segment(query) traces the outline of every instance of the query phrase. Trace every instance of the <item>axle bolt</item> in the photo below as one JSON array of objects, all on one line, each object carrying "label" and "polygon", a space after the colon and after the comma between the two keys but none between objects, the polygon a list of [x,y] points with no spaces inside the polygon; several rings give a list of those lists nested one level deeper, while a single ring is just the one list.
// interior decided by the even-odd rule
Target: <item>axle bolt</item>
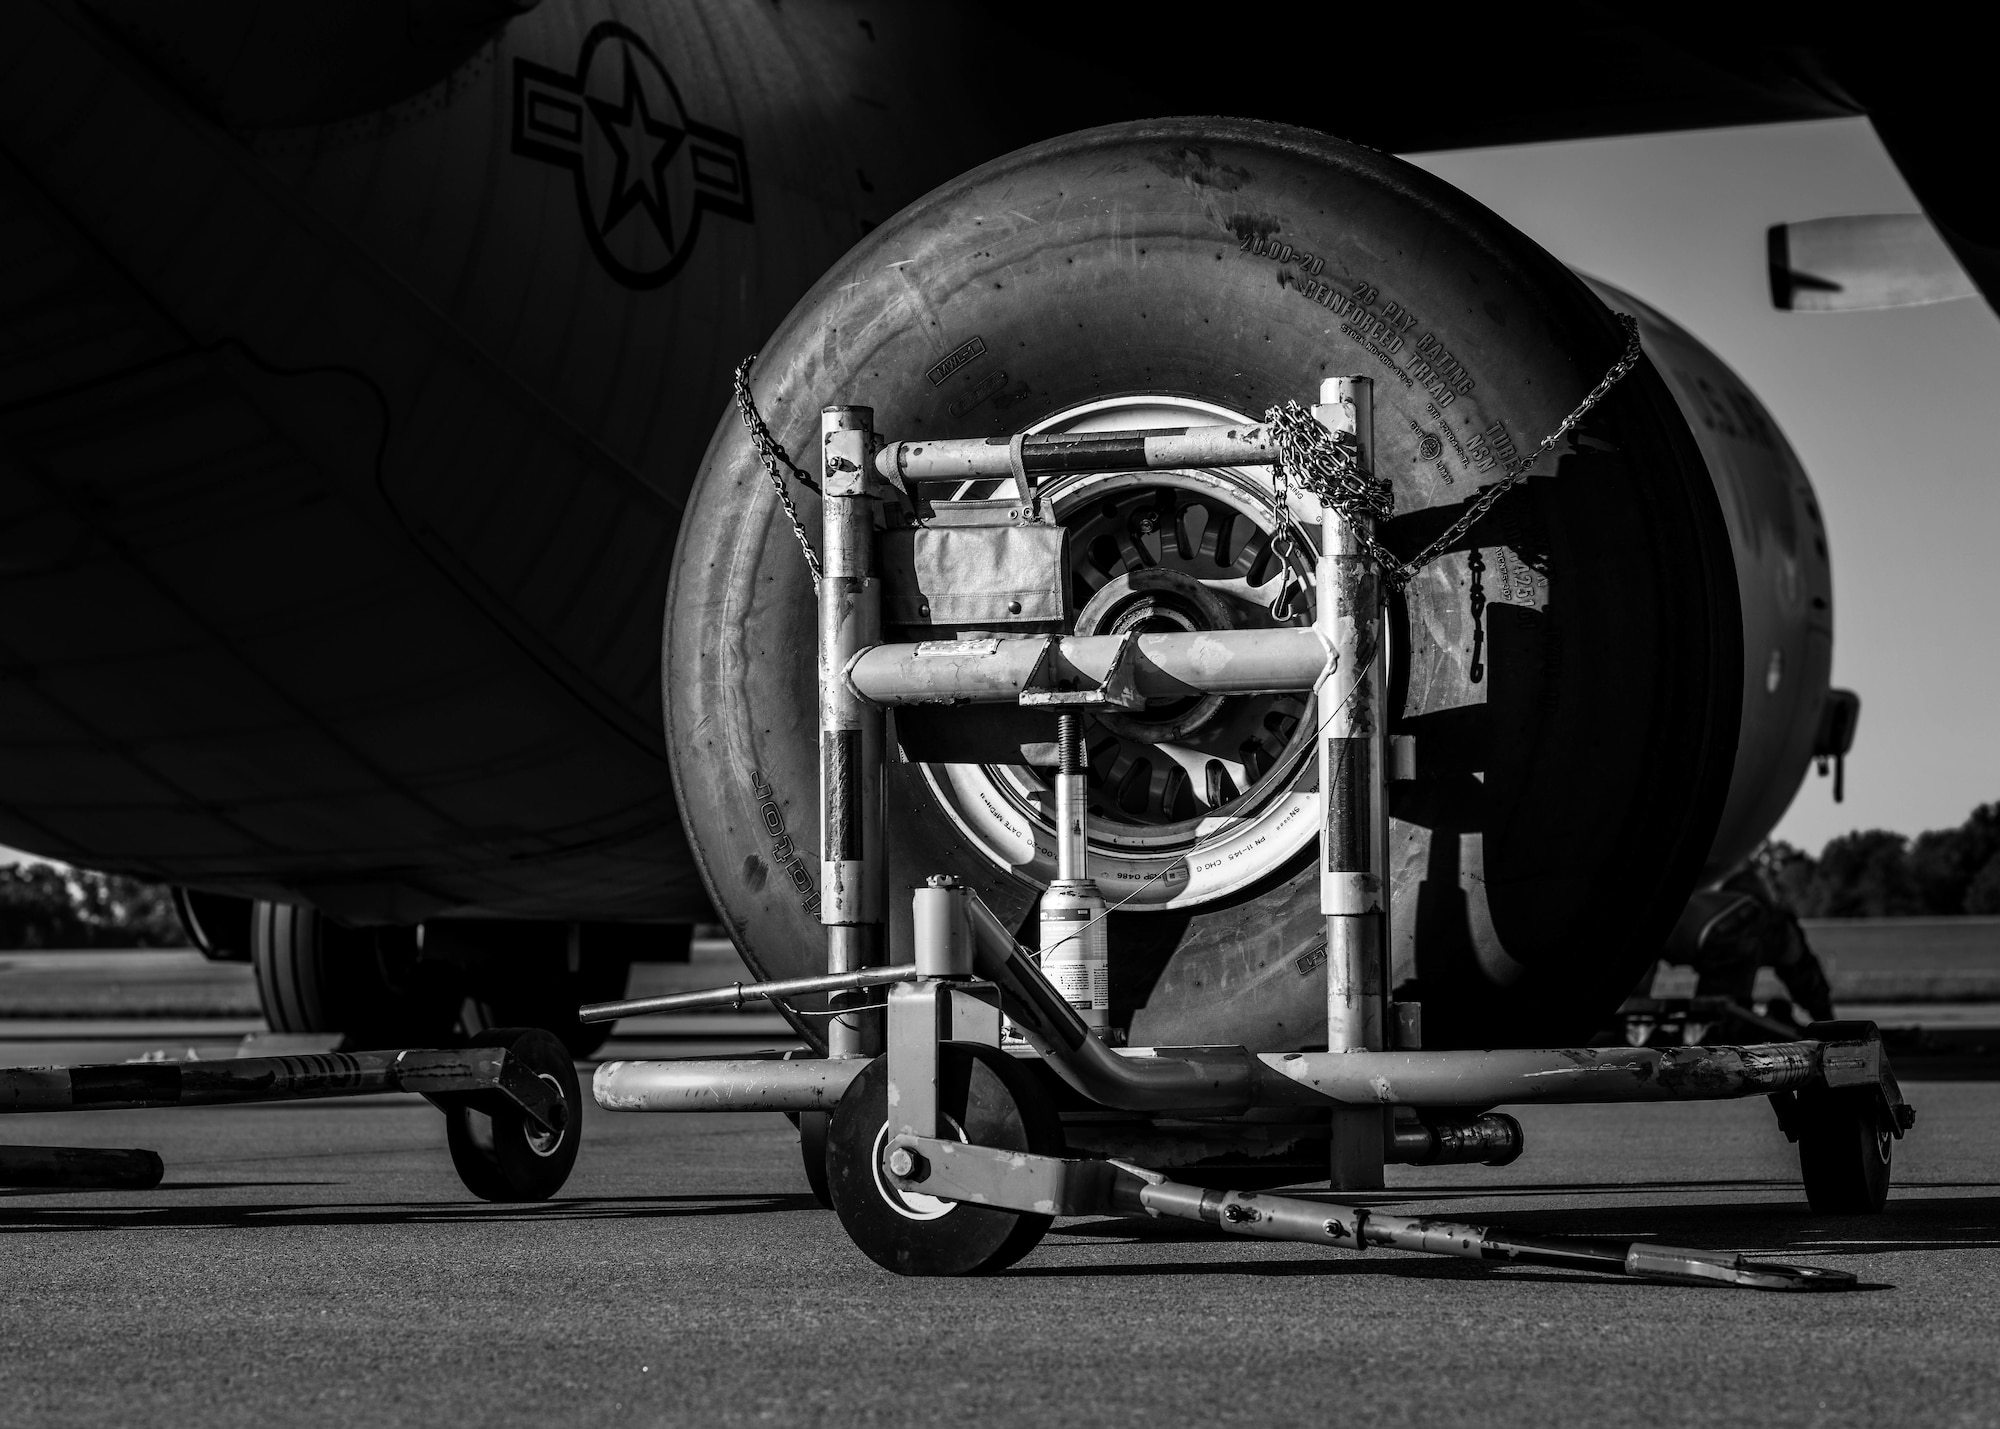
[{"label": "axle bolt", "polygon": [[928,1178],[929,1168],[926,1160],[919,1154],[905,1147],[894,1147],[887,1156],[887,1169],[897,1179],[920,1183]]}]

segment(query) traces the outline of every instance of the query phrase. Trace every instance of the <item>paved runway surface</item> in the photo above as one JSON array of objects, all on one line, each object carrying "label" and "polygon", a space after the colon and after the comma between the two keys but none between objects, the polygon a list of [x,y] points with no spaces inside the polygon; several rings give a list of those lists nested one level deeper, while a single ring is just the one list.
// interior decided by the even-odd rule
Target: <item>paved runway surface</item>
[{"label": "paved runway surface", "polygon": [[1868,1288],[1845,1295],[1793,1296],[1650,1285],[1582,1275],[1252,1243],[1123,1221],[1066,1221],[1010,1275],[958,1282],[900,1280],[871,1266],[806,1195],[791,1128],[777,1116],[666,1117],[590,1113],[582,1161],[559,1201],[507,1209],[468,1201],[447,1164],[439,1116],[417,1099],[17,1118],[0,1133],[17,1142],[153,1146],[167,1158],[168,1182],[150,1194],[0,1194],[0,1422],[11,1424],[582,1424],[1048,1424],[1062,1420],[1157,1425],[1681,1423],[1989,1425],[2000,1415],[2000,1086],[1953,1081],[1908,1087],[1922,1119],[1899,1149],[1898,1187],[1886,1217],[1816,1221],[1805,1211],[1792,1155],[1762,1101],[1702,1106],[1526,1110],[1529,1154],[1512,1168],[1394,1168],[1388,1203],[1543,1232],[1632,1237],[1768,1253],[1857,1271]]}]

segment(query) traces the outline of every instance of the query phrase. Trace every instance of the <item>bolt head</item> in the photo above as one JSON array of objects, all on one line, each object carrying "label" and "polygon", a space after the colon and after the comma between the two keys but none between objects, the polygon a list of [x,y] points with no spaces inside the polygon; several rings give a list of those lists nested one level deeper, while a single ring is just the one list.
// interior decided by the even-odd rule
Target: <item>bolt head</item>
[{"label": "bolt head", "polygon": [[946,889],[960,887],[960,882],[955,876],[946,874],[936,874],[928,877],[927,881],[928,887]]},{"label": "bolt head", "polygon": [[889,1152],[886,1163],[891,1174],[901,1180],[921,1182],[927,1178],[929,1167],[922,1156],[905,1147],[895,1147]]}]

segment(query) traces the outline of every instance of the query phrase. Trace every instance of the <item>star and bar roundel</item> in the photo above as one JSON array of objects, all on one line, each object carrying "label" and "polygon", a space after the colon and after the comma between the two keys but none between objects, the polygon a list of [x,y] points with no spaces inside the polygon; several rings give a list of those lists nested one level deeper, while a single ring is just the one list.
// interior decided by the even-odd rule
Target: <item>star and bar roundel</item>
[{"label": "star and bar roundel", "polygon": [[704,212],[749,222],[753,215],[743,143],[738,137],[690,119],[665,68],[637,34],[618,22],[603,22],[585,37],[573,74],[517,58],[514,65],[513,153],[570,170],[584,230],[599,261],[619,283],[640,290],[670,282],[692,254]]}]

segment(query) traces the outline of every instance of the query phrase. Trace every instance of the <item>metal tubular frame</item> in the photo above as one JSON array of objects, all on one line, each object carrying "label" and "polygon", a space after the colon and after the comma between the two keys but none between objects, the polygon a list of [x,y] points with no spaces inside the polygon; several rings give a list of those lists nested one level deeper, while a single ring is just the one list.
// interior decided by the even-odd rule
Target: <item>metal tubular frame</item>
[{"label": "metal tubular frame", "polygon": [[1244,694],[1311,691],[1326,671],[1327,650],[1316,630],[1283,628],[1184,634],[1150,633],[1133,636],[996,636],[956,641],[874,645],[857,653],[845,668],[846,685],[856,698],[881,707],[931,703],[1014,702],[1039,679],[1071,679],[1084,688],[1103,686],[1129,650],[1124,670],[1137,696],[1171,698],[1203,693]]},{"label": "metal tubular frame", "polygon": [[604,1110],[675,1112],[713,1111],[736,1112],[762,1111],[785,1112],[831,1111],[854,1078],[867,1066],[867,1060],[859,1057],[778,1059],[764,1058],[616,1061],[600,1064],[593,1076],[592,1096]]},{"label": "metal tubular frame", "polygon": [[[1317,577],[1316,625],[1331,654],[1315,691],[1321,797],[1320,889],[1327,953],[1327,1045],[1329,1055],[1379,1052],[1385,1047],[1388,917],[1386,864],[1387,824],[1384,747],[1386,684],[1379,577],[1363,539],[1373,533],[1364,517],[1345,521],[1329,507],[1325,515]],[[1384,1160],[1393,1129],[1384,1110],[1366,1107],[1332,1112],[1331,1181],[1336,1190],[1374,1190],[1384,1186]],[[1373,469],[1372,384],[1366,377],[1327,378],[1312,414],[1332,433],[1354,438],[1364,473]]]},{"label": "metal tubular frame", "polygon": [[[851,660],[881,640],[880,584],[875,572],[875,529],[879,511],[872,469],[872,408],[830,405],[822,413],[823,576],[819,588],[819,644],[821,819],[821,921],[826,930],[826,970],[831,976],[879,966],[884,959],[886,875],[883,774],[884,719],[881,707],[861,698],[843,676]],[[878,1013],[856,1010],[828,1020],[828,1056],[839,1058],[870,1057],[882,1047]],[[860,1008],[861,992],[834,993],[831,1007]]]},{"label": "metal tubular frame", "polygon": [[[834,1018],[826,1058],[605,1063],[593,1086],[599,1105],[618,1110],[830,1111],[873,1053],[887,1046],[891,1123],[885,1171],[896,1184],[926,1194],[1044,1213],[1093,1211],[1186,1216],[1247,1234],[1608,1269],[1661,1278],[1814,1289],[1839,1278],[1638,1244],[1607,1252],[1308,1202],[1197,1190],[1120,1163],[1023,1155],[938,1138],[937,1071],[944,1041],[998,1043],[1002,1011],[1056,1075],[1096,1107],[1136,1113],[1226,1114],[1287,1107],[1330,1118],[1334,1189],[1379,1189],[1385,1161],[1508,1160],[1520,1150],[1519,1124],[1499,1114],[1460,1116],[1397,1131],[1391,1109],[1779,1096],[1811,1088],[1877,1090],[1897,1136],[1912,1121],[1870,1025],[1826,1024],[1818,1038],[1753,1047],[1625,1048],[1424,1052],[1392,1026],[1388,997],[1387,726],[1383,586],[1365,547],[1370,532],[1325,513],[1314,628],[1104,637],[993,637],[885,646],[872,550],[880,503],[917,481],[1012,477],[1027,493],[1038,473],[1271,464],[1276,454],[1267,428],[1245,425],[1067,436],[877,444],[867,407],[828,407],[822,416],[825,577],[820,592],[823,921],[829,975],[587,1008],[588,1018],[892,983],[886,1012]],[[883,710],[900,704],[1008,701],[1072,708],[1194,693],[1305,692],[1315,693],[1322,811],[1320,885],[1326,936],[1327,1051],[1254,1054],[1242,1046],[1108,1047],[1091,1005],[1058,985],[975,895],[940,876],[914,894],[915,964],[880,969],[884,946]],[[1058,786],[1058,887],[1087,889],[1085,794],[1068,722]],[[1328,379],[1313,414],[1332,432],[1353,437],[1364,470],[1373,466],[1372,387],[1365,377]]]},{"label": "metal tubular frame", "polygon": [[875,456],[875,471],[886,480],[899,485],[914,481],[961,481],[969,479],[1016,477],[1026,474],[1171,469],[1193,467],[1272,465],[1278,458],[1267,426],[1235,424],[1108,433],[1032,435],[1012,440],[970,438],[886,443]]}]

